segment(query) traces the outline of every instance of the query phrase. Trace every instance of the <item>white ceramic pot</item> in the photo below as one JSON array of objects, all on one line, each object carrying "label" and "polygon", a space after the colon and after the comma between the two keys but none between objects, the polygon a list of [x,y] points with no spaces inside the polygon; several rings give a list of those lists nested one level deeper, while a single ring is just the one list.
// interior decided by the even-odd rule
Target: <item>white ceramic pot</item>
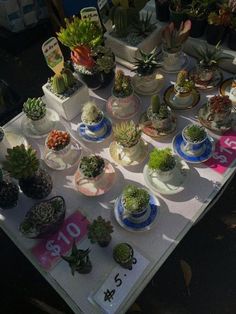
[{"label": "white ceramic pot", "polygon": [[133,77],[133,84],[135,89],[137,88],[138,91],[141,91],[145,93],[150,93],[156,91],[161,81],[156,79],[156,71],[150,75],[141,76],[137,74]]},{"label": "white ceramic pot", "polygon": [[134,98],[134,94],[132,91],[132,94],[126,97],[118,97],[113,94],[113,92],[112,91],[112,95],[114,99],[114,100],[112,104],[112,112],[114,112],[114,116],[116,114],[121,117],[125,117],[132,114],[134,111],[134,107],[136,100],[135,96]]},{"label": "white ceramic pot", "polygon": [[236,105],[236,87],[232,87],[230,90],[229,97],[233,104],[234,105]]},{"label": "white ceramic pot", "polygon": [[140,155],[141,151],[140,153],[141,148],[140,141],[139,142],[134,145],[135,146],[129,147],[124,147],[118,144],[119,150],[120,150],[121,158],[125,156],[125,157],[131,159],[129,160],[136,159],[134,158],[138,155]]},{"label": "white ceramic pot", "polygon": [[84,104],[89,101],[89,94],[88,89],[86,85],[79,81],[79,87],[70,97],[64,98],[60,98],[53,93],[47,88],[48,84],[47,82],[42,88],[46,99],[47,105],[53,109],[61,116],[70,121],[71,120],[77,116],[81,111]]},{"label": "white ceramic pot", "polygon": [[183,92],[184,93],[180,92],[175,92],[174,97],[173,95],[173,100],[175,104],[184,106],[184,105],[188,106],[187,105],[191,104],[193,100],[193,96],[192,92],[185,92],[187,93]]},{"label": "white ceramic pot", "polygon": [[166,182],[170,181],[173,177],[175,173],[176,166],[175,164],[175,167],[172,169],[166,171],[158,170],[150,170],[150,174],[152,177],[156,177],[158,179],[162,182]]},{"label": "white ceramic pot", "polygon": [[178,51],[173,53],[166,50],[165,47],[162,47],[163,57],[163,66],[165,70],[170,71],[176,71],[181,70],[182,62],[181,63],[182,51],[182,46],[181,49]]},{"label": "white ceramic pot", "polygon": [[36,130],[34,131],[44,134],[49,130],[51,124],[51,120],[50,122],[47,116],[47,112],[44,117],[38,120],[32,120],[30,119],[32,127]]}]

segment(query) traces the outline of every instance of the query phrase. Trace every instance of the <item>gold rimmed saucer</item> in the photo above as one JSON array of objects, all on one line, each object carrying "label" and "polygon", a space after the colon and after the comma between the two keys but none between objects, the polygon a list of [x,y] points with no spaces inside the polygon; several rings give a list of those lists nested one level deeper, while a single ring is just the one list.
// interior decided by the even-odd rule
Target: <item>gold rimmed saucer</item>
[{"label": "gold rimmed saucer", "polygon": [[164,94],[164,100],[169,107],[176,110],[181,110],[190,109],[196,106],[200,100],[200,94],[198,90],[193,89],[192,92],[192,99],[191,103],[180,105],[182,104],[179,104],[175,103],[174,98],[175,93],[174,90],[174,85],[170,85],[166,90]]}]

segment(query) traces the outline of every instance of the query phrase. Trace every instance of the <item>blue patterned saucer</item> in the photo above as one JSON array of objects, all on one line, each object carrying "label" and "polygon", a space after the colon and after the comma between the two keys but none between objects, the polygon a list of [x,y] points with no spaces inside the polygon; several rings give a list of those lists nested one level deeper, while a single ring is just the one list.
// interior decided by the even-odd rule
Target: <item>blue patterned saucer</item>
[{"label": "blue patterned saucer", "polygon": [[122,202],[122,196],[118,197],[118,199],[116,200],[114,212],[115,212],[115,217],[117,221],[121,226],[127,230],[132,231],[141,231],[150,230],[157,217],[157,215],[160,209],[160,205],[158,200],[157,199],[154,195],[150,194],[150,198],[149,205],[146,212],[145,213],[140,215],[135,215],[139,217],[131,216],[124,216],[124,208]]},{"label": "blue patterned saucer", "polygon": [[96,142],[98,143],[103,141],[108,137],[109,137],[112,131],[112,124],[110,120],[106,117],[104,117],[103,122],[102,130],[101,130],[98,132],[94,132],[94,133],[89,130],[84,123],[81,123],[78,128],[79,133],[82,138],[87,141],[92,142]]},{"label": "blue patterned saucer", "polygon": [[183,159],[187,162],[192,163],[199,163],[203,162],[207,160],[211,157],[214,150],[214,146],[213,139],[212,139],[208,137],[205,142],[204,145],[205,146],[203,151],[200,155],[196,156],[184,150],[184,143],[181,132],[174,137],[172,144],[174,152],[177,154]]}]

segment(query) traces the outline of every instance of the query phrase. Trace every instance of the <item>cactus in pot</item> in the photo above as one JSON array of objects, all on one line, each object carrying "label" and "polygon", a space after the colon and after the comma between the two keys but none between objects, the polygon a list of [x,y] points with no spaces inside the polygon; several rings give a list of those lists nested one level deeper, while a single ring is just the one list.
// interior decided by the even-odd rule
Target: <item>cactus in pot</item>
[{"label": "cactus in pot", "polygon": [[94,102],[88,102],[83,106],[82,110],[81,121],[82,119],[83,123],[91,125],[99,122],[103,119],[103,113]]},{"label": "cactus in pot", "polygon": [[131,245],[127,243],[120,243],[116,245],[113,250],[113,257],[116,262],[121,266],[130,270],[132,269],[133,260],[133,256],[134,254],[133,249]]},{"label": "cactus in pot", "polygon": [[113,90],[113,95],[118,98],[124,98],[129,96],[132,95],[133,91],[133,88],[131,82],[131,77],[127,75],[126,76],[122,70],[117,70],[115,76],[115,80]]},{"label": "cactus in pot", "polygon": [[6,160],[3,164],[3,169],[9,172],[11,176],[19,180],[19,185],[24,194],[29,197],[35,199],[41,199],[47,197],[51,192],[53,183],[50,175],[44,170],[40,168],[40,163],[37,157],[36,152],[31,146],[27,148],[23,145],[13,147],[12,149],[8,149],[7,152]]},{"label": "cactus in pot", "polygon": [[19,195],[19,190],[18,185],[6,178],[4,178],[3,172],[1,168],[0,169],[0,206],[2,209],[6,209],[14,207],[18,204],[17,203]]},{"label": "cactus in pot", "polygon": [[56,130],[52,130],[49,134],[46,141],[46,144],[48,148],[53,150],[55,151],[59,151],[63,149],[69,145],[71,139],[69,133],[65,131]]},{"label": "cactus in pot", "polygon": [[141,136],[141,129],[137,126],[135,124],[132,120],[131,121],[127,121],[116,124],[113,128],[114,137],[117,143],[123,147],[126,148],[130,148],[134,146],[140,142]]},{"label": "cactus in pot", "polygon": [[54,93],[59,94],[63,94],[66,90],[66,86],[63,75],[59,74],[55,74],[52,79],[51,83],[52,85],[52,89]]},{"label": "cactus in pot", "polygon": [[105,166],[105,162],[103,158],[97,155],[89,155],[91,156],[86,156],[82,157],[80,162],[79,169],[82,173],[85,178],[87,178],[91,179],[95,178],[99,175],[103,173]]},{"label": "cactus in pot", "polygon": [[157,48],[154,48],[151,52],[147,52],[147,54],[145,51],[139,50],[140,57],[136,57],[134,62],[133,63],[135,67],[134,70],[139,76],[148,76],[154,73],[156,69],[162,66],[162,65],[159,61],[158,63],[158,59],[160,52],[157,51]]},{"label": "cactus in pot", "polygon": [[113,226],[112,226],[110,221],[107,221],[100,216],[98,216],[97,219],[93,220],[93,222],[89,225],[88,226],[88,238],[90,239],[91,243],[96,243],[96,242],[102,247],[107,247],[111,240],[111,234],[113,231]]},{"label": "cactus in pot", "polygon": [[70,266],[73,277],[76,271],[81,274],[85,274],[90,273],[92,269],[92,265],[90,260],[89,257],[90,250],[88,249],[84,250],[80,249],[77,248],[76,243],[74,240],[73,244],[71,254],[70,256],[61,256],[63,260],[65,260],[69,265]]},{"label": "cactus in pot", "polygon": [[38,98],[28,98],[26,102],[23,105],[23,111],[30,120],[36,121],[41,120],[46,114],[46,104],[44,103],[43,102],[41,98],[40,97]]}]

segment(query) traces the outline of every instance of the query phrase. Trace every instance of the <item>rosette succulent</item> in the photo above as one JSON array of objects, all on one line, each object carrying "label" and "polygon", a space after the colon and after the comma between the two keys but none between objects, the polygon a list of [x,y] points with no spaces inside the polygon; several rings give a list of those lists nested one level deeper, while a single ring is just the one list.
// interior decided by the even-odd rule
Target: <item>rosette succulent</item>
[{"label": "rosette succulent", "polygon": [[140,140],[141,136],[141,129],[137,126],[135,124],[132,120],[130,121],[120,122],[113,127],[114,139],[115,137],[116,142],[122,146],[127,148],[132,147],[137,144]]},{"label": "rosette succulent", "polygon": [[112,226],[110,221],[107,221],[100,216],[98,216],[97,219],[93,220],[93,222],[89,225],[88,226],[88,238],[90,239],[91,243],[95,243],[97,242],[101,247],[105,247],[108,245],[111,240],[111,234],[113,231],[113,226]]},{"label": "rosette succulent", "polygon": [[40,97],[38,98],[28,98],[26,102],[23,105],[23,111],[30,120],[36,121],[42,119],[46,114],[46,104],[44,103],[43,102],[41,98]]},{"label": "rosette succulent", "polygon": [[121,266],[130,270],[132,269],[133,260],[133,256],[134,254],[132,246],[127,243],[120,243],[116,245],[113,250],[113,257],[116,262]]}]

